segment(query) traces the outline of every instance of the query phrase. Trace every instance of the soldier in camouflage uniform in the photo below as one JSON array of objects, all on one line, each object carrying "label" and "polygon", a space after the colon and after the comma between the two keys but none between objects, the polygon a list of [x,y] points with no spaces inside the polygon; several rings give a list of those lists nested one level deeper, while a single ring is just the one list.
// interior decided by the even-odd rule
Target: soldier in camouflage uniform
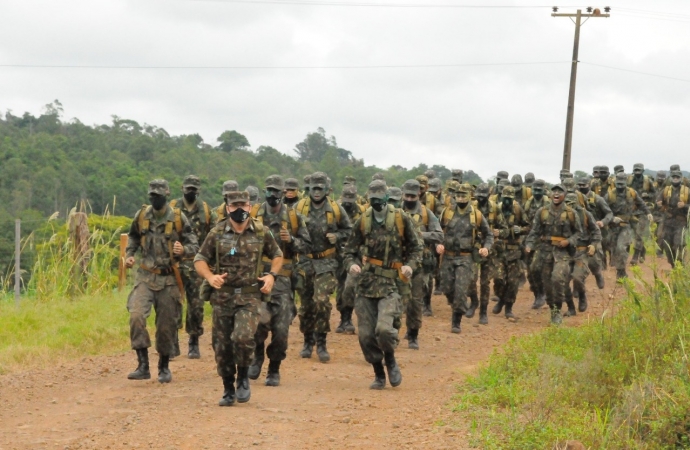
[{"label": "soldier in camouflage uniform", "polygon": [[429,181],[430,180],[434,178],[436,178],[436,174],[434,170],[431,169],[427,169],[424,173],[424,177],[425,175]]},{"label": "soldier in camouflage uniform", "polygon": [[159,179],[150,182],[148,192],[150,205],[137,211],[129,231],[126,252],[125,266],[130,268],[134,265],[136,252],[141,249],[142,257],[137,273],[134,287],[128,298],[127,307],[130,314],[130,336],[132,349],[136,351],[138,359],[138,368],[128,375],[129,379],[137,380],[150,379],[148,349],[151,345],[149,334],[146,328],[146,322],[153,307],[156,314],[156,349],[159,355],[158,372],[158,382],[169,383],[172,377],[169,367],[170,356],[174,355],[179,319],[181,315],[181,280],[176,280],[179,275],[177,265],[180,259],[195,254],[199,247],[197,239],[188,220],[180,211],[169,206],[167,200],[170,193],[167,181]]},{"label": "soldier in camouflage uniform", "polygon": [[602,241],[608,237],[608,225],[613,218],[613,213],[605,200],[590,189],[591,180],[587,177],[577,178],[578,189],[585,197],[588,211],[592,213],[593,217],[602,237],[596,244],[596,254],[587,258],[590,270],[595,277],[598,289],[603,289],[605,286],[605,281],[602,273],[603,265],[602,260],[603,256]]},{"label": "soldier in camouflage uniform", "polygon": [[[265,181],[265,202],[257,207],[252,208],[251,217],[261,221],[265,229],[269,230],[276,239],[283,255],[282,268],[278,273],[269,299],[262,306],[262,312],[267,320],[260,321],[255,335],[256,347],[253,360],[248,371],[249,379],[258,379],[264,360],[264,350],[269,359],[269,363],[265,386],[278,386],[280,382],[280,364],[286,357],[289,327],[295,315],[294,290],[292,279],[297,257],[309,253],[311,242],[304,219],[293,210],[289,210],[282,202],[283,192],[285,187],[282,177],[278,175],[271,175]],[[263,257],[264,273],[270,272],[271,259]],[[272,334],[271,343],[265,347],[269,332]]]},{"label": "soldier in camouflage uniform", "polygon": [[506,171],[498,171],[496,177],[495,184],[491,189],[490,193],[490,197],[496,195],[499,191],[499,187],[497,187],[501,184],[501,180],[504,180],[508,182],[502,185],[504,186],[510,184],[509,175],[510,174]]},{"label": "soldier in camouflage uniform", "polygon": [[494,241],[493,234],[486,219],[479,211],[470,204],[470,185],[460,185],[454,180],[456,207],[445,209],[441,216],[441,225],[444,231],[444,243],[437,246],[437,253],[443,255],[441,270],[442,289],[452,307],[451,333],[461,333],[461,317],[467,312],[467,299],[470,285],[474,279],[474,272],[476,268],[476,263],[487,257]]},{"label": "soldier in camouflage uniform", "polygon": [[610,240],[612,251],[611,263],[616,267],[617,273],[617,280],[627,276],[626,269],[627,260],[629,255],[629,246],[631,245],[633,237],[632,227],[636,225],[636,210],[641,210],[643,214],[647,215],[651,222],[651,215],[647,206],[634,189],[627,187],[627,177],[624,173],[620,173],[616,175],[615,184],[615,189],[608,191],[604,197],[612,211],[614,216],[610,224]]},{"label": "soldier in camouflage uniform", "polygon": [[522,176],[516,173],[511,179],[511,185],[515,191],[515,201],[517,201],[521,208],[525,205],[526,201],[532,196],[531,188],[528,187],[523,183]]},{"label": "soldier in camouflage uniform", "polygon": [[239,190],[239,184],[234,180],[228,180],[223,183],[222,190],[222,194],[224,198],[224,202],[220,205],[215,208],[215,217],[216,223],[218,223],[226,219],[227,219],[227,196],[230,192],[234,192]]},{"label": "soldier in camouflage uniform", "polygon": [[491,200],[497,204],[501,203],[502,199],[501,195],[502,191],[505,187],[510,185],[510,180],[506,179],[500,179],[497,184],[494,188],[494,193],[490,196],[490,200]]},{"label": "soldier in camouflage uniform", "polygon": [[[675,171],[681,172],[681,184],[690,187],[690,180],[684,176],[683,176],[679,165],[675,164],[670,166],[670,170],[669,173],[671,173]],[[670,177],[666,179],[664,186],[668,186],[672,185],[672,180]]]},{"label": "soldier in camouflage uniform", "polygon": [[625,170],[623,165],[618,165],[614,166],[614,176],[619,174],[620,173],[625,173]]},{"label": "soldier in camouflage uniform", "polygon": [[[544,281],[541,277],[541,273],[538,271],[539,267],[533,265],[533,261],[535,252],[526,253],[525,263],[527,267],[529,286],[535,298],[531,309],[541,309],[546,303],[546,293],[544,285]],[[550,201],[546,193],[546,182],[540,178],[534,181],[532,188],[532,196],[525,204],[524,210],[527,221],[530,225],[530,229],[538,210],[548,205]]]},{"label": "soldier in camouflage uniform", "polygon": [[438,178],[429,179],[428,186],[428,192],[432,194],[435,198],[436,207],[434,211],[431,211],[436,215],[440,214],[444,207],[451,205],[445,203],[449,201],[444,194],[442,188],[442,181]]},{"label": "soldier in camouflage uniform", "polygon": [[[471,303],[464,317],[471,318],[474,316],[477,306],[480,310],[479,323],[484,325],[488,324],[487,308],[489,303],[490,287],[491,280],[495,278],[496,260],[496,250],[493,245],[487,257],[481,260],[475,273],[473,282],[470,284],[469,295]],[[504,218],[500,211],[499,206],[489,199],[489,185],[482,183],[477,186],[475,193],[476,200],[473,204],[482,214],[486,219],[494,237],[498,237],[500,231],[507,229]],[[479,297],[477,295],[477,283],[478,279],[480,284]]]},{"label": "soldier in camouflage uniform", "polygon": [[525,174],[524,181],[524,186],[525,186],[531,189],[535,180],[535,176],[534,173],[530,172],[529,172]]},{"label": "soldier in camouflage uniform", "polygon": [[[347,186],[352,186],[355,190],[355,192],[357,192],[356,183],[356,178],[352,176],[345,176],[345,178],[343,184],[343,189]],[[366,198],[357,194],[357,199],[356,203],[363,206],[368,204]]]},{"label": "soldier in camouflage uniform", "polygon": [[657,204],[664,212],[663,225],[663,238],[662,247],[666,254],[668,262],[673,266],[677,260],[683,263],[684,261],[685,236],[687,232],[688,211],[690,196],[690,189],[682,183],[682,172],[678,171],[672,171],[670,176],[671,184],[663,188],[658,195]]},{"label": "soldier in camouflage uniform", "polygon": [[285,187],[284,191],[283,204],[288,208],[292,209],[297,203],[301,199],[301,195],[299,191],[299,183],[297,179],[293,178],[286,178],[285,181]]},{"label": "soldier in camouflage uniform", "polygon": [[245,191],[249,193],[250,198],[250,202],[252,205],[257,203],[259,200],[259,191],[258,187],[250,185],[245,188]]},{"label": "soldier in camouflage uniform", "polygon": [[[349,274],[343,263],[340,263],[338,270],[338,285],[336,291],[336,307],[341,315],[340,323],[334,332],[339,333],[354,334],[356,329],[352,321],[352,316],[355,305],[355,292],[357,281],[357,276]],[[339,203],[348,216],[352,224],[362,215],[365,208],[357,203],[358,195],[354,186],[344,186]],[[344,249],[341,253],[344,258]],[[344,246],[345,242],[339,243]]]},{"label": "soldier in camouflage uniform", "polygon": [[402,190],[397,187],[388,187],[386,193],[388,198],[387,203],[394,206],[396,208],[400,208],[402,203]]},{"label": "soldier in camouflage uniform", "polygon": [[565,201],[567,206],[575,210],[582,225],[582,233],[579,237],[571,264],[571,277],[573,281],[573,291],[568,287],[567,297],[569,297],[568,306],[568,315],[574,316],[576,314],[572,297],[574,292],[578,299],[578,311],[585,312],[588,306],[585,287],[585,282],[587,277],[590,273],[590,267],[596,267],[600,272],[600,265],[597,260],[597,248],[601,241],[601,234],[600,229],[594,216],[586,209],[580,206],[576,195],[572,193],[567,193]]},{"label": "soldier in camouflage uniform", "polygon": [[[199,291],[202,281],[194,269],[193,262],[194,255],[183,257],[180,263],[181,274],[187,302],[185,325],[186,332],[189,336],[188,349],[188,359],[200,359],[199,338],[203,333],[204,301],[200,298]],[[183,197],[169,202],[172,208],[178,207],[188,220],[199,243],[203,242],[210,229],[217,221],[216,213],[202,200],[197,200],[201,190],[200,178],[194,175],[188,175],[183,182]]]},{"label": "soldier in camouflage uniform", "polygon": [[305,175],[303,178],[303,182],[304,188],[302,192],[302,198],[308,198],[309,194],[311,175]]},{"label": "soldier in camouflage uniform", "polygon": [[345,248],[345,265],[351,274],[359,274],[355,310],[357,314],[359,327],[359,342],[365,358],[374,367],[375,379],[369,388],[382,390],[385,386],[386,374],[383,367],[385,362],[390,384],[396,388],[402,381],[402,375],[395,359],[395,350],[398,344],[398,332],[393,323],[401,317],[401,301],[397,282],[401,277],[409,280],[421,263],[423,248],[423,243],[411,218],[400,210],[386,204],[386,185],[378,179],[369,184],[368,195],[371,205],[355,223]]},{"label": "soldier in camouflage uniform", "polygon": [[[650,211],[653,210],[657,194],[652,179],[648,176],[644,174],[644,165],[640,163],[636,163],[633,167],[633,174],[628,177],[628,187],[633,188],[647,205]],[[651,221],[648,221],[646,216],[639,209],[633,213],[637,220],[637,224],[633,227],[634,239],[634,254],[629,264],[636,265],[639,261],[644,262],[646,251],[644,242],[649,236]]]},{"label": "soldier in camouflage uniform", "polygon": [[[223,379],[224,392],[218,406],[230,406],[236,402],[243,403],[249,401],[251,394],[248,373],[256,345],[255,338],[259,322],[262,295],[270,295],[281,270],[283,260],[281,251],[270,229],[257,220],[250,218],[249,193],[236,191],[227,194],[228,218],[215,226],[209,233],[194,260],[195,267],[200,276],[207,280],[214,290],[210,300],[213,310],[213,344],[218,375]],[[262,276],[264,266],[261,260],[265,257],[270,261],[270,272]],[[216,267],[215,274],[211,271],[210,267]],[[237,375],[237,386],[233,385]]]},{"label": "soldier in camouflage uniform", "polygon": [[523,252],[522,237],[529,232],[530,228],[520,204],[515,200],[516,194],[513,186],[506,186],[501,193],[502,199],[501,204],[497,205],[504,220],[506,228],[498,231],[498,239],[494,246],[496,250],[496,264],[501,266],[498,271],[504,276],[494,279],[494,289],[498,294],[499,300],[492,310],[492,314],[499,314],[505,305],[505,317],[509,319],[515,318],[512,308],[517,296],[521,274],[523,274],[521,263]]},{"label": "soldier in camouflage uniform", "polygon": [[338,268],[338,243],[346,241],[351,231],[351,222],[343,207],[332,200],[326,194],[330,188],[327,175],[321,171],[311,175],[309,197],[301,200],[296,207],[297,212],[305,217],[312,244],[312,254],[306,255],[305,263],[306,280],[299,311],[300,329],[304,336],[304,345],[300,355],[304,358],[310,358],[316,343],[319,360],[325,363],[331,359],[327,349],[327,334],[330,330],[330,321],[331,308],[330,295],[334,293],[337,287],[336,273]]},{"label": "soldier in camouflage uniform", "polygon": [[408,347],[412,349],[419,349],[418,334],[422,324],[422,312],[425,298],[431,294],[431,281],[430,277],[437,265],[437,260],[435,254],[435,246],[443,242],[443,232],[438,219],[431,210],[419,202],[419,183],[415,180],[407,180],[402,186],[403,198],[403,209],[413,220],[418,227],[424,244],[424,250],[421,265],[415,271],[411,281],[411,297],[406,306],[406,320]]},{"label": "soldier in camouflage uniform", "polygon": [[654,238],[657,248],[657,256],[661,256],[664,255],[663,244],[663,220],[664,214],[663,207],[658,204],[658,198],[663,190],[666,182],[667,176],[666,171],[661,170],[657,171],[654,183],[654,188],[657,193],[657,199],[655,199],[654,208],[652,209],[653,221],[656,225],[654,236]]},{"label": "soldier in camouflage uniform", "polygon": [[591,188],[594,193],[603,197],[610,188],[613,188],[613,185],[608,166],[604,165],[598,167],[599,169],[598,174],[598,178],[593,179],[591,183]]},{"label": "soldier in camouflage uniform", "polygon": [[547,303],[551,311],[551,323],[558,325],[562,322],[561,308],[565,299],[566,287],[570,278],[570,265],[574,251],[583,229],[575,211],[564,203],[565,189],[562,185],[558,184],[551,187],[552,197],[550,204],[541,208],[536,212],[532,227],[526,241],[525,251],[529,253],[536,250],[532,263],[532,271],[539,273],[545,285]]}]

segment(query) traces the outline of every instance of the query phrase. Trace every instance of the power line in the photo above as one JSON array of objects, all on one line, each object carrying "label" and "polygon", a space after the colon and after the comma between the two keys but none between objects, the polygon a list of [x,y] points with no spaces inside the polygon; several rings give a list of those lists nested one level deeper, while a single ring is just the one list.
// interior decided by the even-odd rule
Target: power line
[{"label": "power line", "polygon": [[644,19],[659,20],[675,22],[686,23],[690,22],[690,17],[686,20],[682,18],[677,18],[663,17],[647,15],[629,12],[617,12],[617,15],[621,15],[623,16]]},{"label": "power line", "polygon": [[[324,0],[319,1],[299,0],[288,0],[284,1],[278,0],[187,0],[194,2],[210,2],[225,3],[248,4],[261,5],[265,4],[278,5],[328,6],[351,7],[374,7],[397,8],[452,8],[475,9],[524,9],[547,8],[552,8],[552,5],[465,5],[443,4],[405,3],[381,3],[359,2],[340,2]],[[578,6],[562,6],[565,7],[580,7]]]},{"label": "power line", "polygon": [[538,65],[559,64],[570,63],[570,61],[544,61],[542,62],[516,62],[494,63],[469,63],[447,64],[407,64],[385,65],[344,65],[322,66],[129,66],[107,65],[80,65],[58,64],[0,64],[0,68],[25,68],[48,69],[94,69],[117,70],[301,70],[324,69],[403,69],[426,68],[449,68],[472,67]]},{"label": "power line", "polygon": [[631,8],[621,7],[616,7],[616,11],[639,13],[637,14],[643,14],[663,16],[677,17],[690,18],[690,14],[685,14],[673,12],[664,12],[647,10]]},{"label": "power line", "polygon": [[599,64],[591,63],[580,61],[580,63],[592,66],[614,70],[632,73],[654,77],[667,79],[689,83],[690,83],[690,79],[685,79],[657,74],[645,72],[637,71],[629,69],[621,68]]}]

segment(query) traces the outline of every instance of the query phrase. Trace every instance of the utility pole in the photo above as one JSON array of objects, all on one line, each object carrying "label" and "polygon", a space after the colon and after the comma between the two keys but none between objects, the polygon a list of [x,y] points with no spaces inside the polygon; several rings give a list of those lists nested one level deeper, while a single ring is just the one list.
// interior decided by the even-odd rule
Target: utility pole
[{"label": "utility pole", "polygon": [[571,157],[572,153],[572,135],[573,129],[574,107],[579,46],[580,28],[584,23],[580,19],[586,18],[585,22],[590,18],[595,17],[610,17],[610,7],[604,7],[605,13],[601,13],[600,9],[587,8],[587,13],[583,14],[579,8],[575,14],[558,13],[558,7],[553,7],[552,17],[567,17],[571,19],[575,18],[574,22],[576,26],[575,32],[572,61],[567,112],[565,138],[563,157],[562,169],[566,170],[570,170]]}]

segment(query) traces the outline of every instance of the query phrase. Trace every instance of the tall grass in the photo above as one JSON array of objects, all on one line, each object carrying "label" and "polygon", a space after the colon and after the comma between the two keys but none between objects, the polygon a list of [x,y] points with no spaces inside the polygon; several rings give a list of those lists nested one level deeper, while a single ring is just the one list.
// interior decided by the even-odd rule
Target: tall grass
[{"label": "tall grass", "polygon": [[622,284],[624,299],[613,312],[613,303],[600,318],[579,328],[553,327],[535,335],[512,339],[504,349],[492,355],[487,365],[462,385],[454,402],[454,410],[471,423],[471,441],[473,445],[489,449],[508,448],[515,449],[556,448],[558,444],[570,439],[582,442],[587,448],[608,449],[639,449],[690,448],[690,269],[679,266],[664,274],[653,266],[653,280],[645,281],[639,268],[632,269],[632,277]]}]

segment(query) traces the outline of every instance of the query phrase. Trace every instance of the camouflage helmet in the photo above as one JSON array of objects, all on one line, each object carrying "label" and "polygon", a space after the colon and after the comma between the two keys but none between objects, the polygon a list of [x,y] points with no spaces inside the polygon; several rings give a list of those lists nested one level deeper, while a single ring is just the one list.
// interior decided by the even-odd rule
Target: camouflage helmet
[{"label": "camouflage helmet", "polygon": [[356,188],[351,185],[347,185],[342,189],[341,199],[341,203],[356,203],[358,197]]},{"label": "camouflage helmet", "polygon": [[522,176],[519,174],[514,174],[511,179],[511,184],[514,188],[518,189],[518,188],[522,187],[523,181]]},{"label": "camouflage helmet", "polygon": [[606,165],[600,165],[599,168],[600,174],[603,173],[609,174],[610,172],[609,167]]},{"label": "camouflage helmet", "polygon": [[276,189],[281,191],[285,188],[285,184],[282,176],[278,175],[271,175],[265,179],[265,189]]},{"label": "camouflage helmet", "polygon": [[383,180],[373,180],[369,185],[367,194],[369,199],[385,199],[387,192],[387,186]]},{"label": "camouflage helmet", "polygon": [[169,186],[167,181],[163,179],[155,179],[149,182],[148,195],[155,194],[163,196],[169,196],[170,192]]},{"label": "camouflage helmet", "polygon": [[385,177],[384,177],[383,173],[379,172],[376,173],[371,176],[372,181],[376,180],[380,180],[385,181]]},{"label": "camouflage helmet", "polygon": [[249,201],[254,202],[258,201],[259,195],[259,190],[256,186],[250,185],[246,187],[245,191],[248,192],[249,196]]},{"label": "camouflage helmet", "polygon": [[430,180],[434,178],[436,178],[436,174],[434,170],[430,169],[429,169],[424,172],[424,176],[425,176]]},{"label": "camouflage helmet", "polygon": [[476,187],[475,194],[476,197],[488,197],[490,192],[490,189],[487,183],[481,183]]},{"label": "camouflage helmet", "polygon": [[680,171],[681,170],[679,165],[678,164],[674,164],[670,166],[670,172],[676,171]]},{"label": "camouflage helmet", "polygon": [[551,187],[551,191],[557,191],[557,190],[562,192],[565,193],[566,191],[563,185],[561,184],[556,184]]},{"label": "camouflage helmet", "polygon": [[579,185],[589,185],[591,181],[591,177],[590,175],[587,175],[583,176],[578,176],[575,181]]},{"label": "camouflage helmet", "polygon": [[508,179],[509,175],[510,174],[506,171],[498,171],[497,174],[496,178],[499,179]]},{"label": "camouflage helmet", "polygon": [[184,178],[183,183],[183,189],[192,188],[194,188],[199,189],[201,186],[201,182],[198,176],[194,175],[189,175]]},{"label": "camouflage helmet", "polygon": [[329,187],[328,176],[323,172],[316,172],[310,176],[310,187],[313,188],[317,187],[319,188],[326,189]]},{"label": "camouflage helmet", "polygon": [[429,180],[428,187],[428,191],[434,193],[435,193],[441,190],[442,186],[441,180],[438,178],[433,178]]},{"label": "camouflage helmet", "polygon": [[614,172],[615,174],[624,173],[624,166],[622,165],[617,165],[615,166],[614,167]]},{"label": "camouflage helmet", "polygon": [[236,180],[228,180],[223,183],[222,190],[222,195],[224,196],[231,192],[238,191],[239,191],[239,186]]},{"label": "camouflage helmet", "polygon": [[640,163],[635,163],[633,167],[633,173],[635,173],[637,171],[644,172],[644,164]]},{"label": "camouflage helmet", "polygon": [[510,181],[506,178],[504,179],[500,179],[497,185],[498,186],[502,187],[502,188],[510,185],[511,184]]},{"label": "camouflage helmet", "polygon": [[525,174],[524,179],[524,183],[530,185],[535,182],[535,177],[534,173],[530,172],[529,172]]},{"label": "camouflage helmet", "polygon": [[545,189],[546,187],[546,182],[542,179],[536,179],[533,184],[532,187],[533,191],[535,189]]},{"label": "camouflage helmet", "polygon": [[400,201],[402,198],[402,194],[403,194],[401,189],[397,187],[389,187],[387,190],[387,195],[389,199],[396,201]]},{"label": "camouflage helmet", "polygon": [[574,192],[576,188],[576,183],[574,178],[565,178],[562,183],[567,192]]},{"label": "camouflage helmet", "polygon": [[293,178],[288,178],[286,179],[285,180],[285,187],[283,187],[287,190],[299,190],[299,183],[297,179]]},{"label": "camouflage helmet", "polygon": [[672,172],[671,170],[670,177],[673,178],[682,178],[683,176],[681,171],[679,170],[673,170]]},{"label": "camouflage helmet", "polygon": [[455,194],[456,194],[456,198],[465,198],[469,199],[470,196],[472,192],[472,190],[471,186],[467,183],[463,183],[461,184],[456,181],[455,181],[457,188]]},{"label": "camouflage helmet", "polygon": [[228,205],[236,203],[245,203],[250,202],[250,196],[249,192],[245,191],[230,191],[225,196]]},{"label": "camouflage helmet", "polygon": [[455,193],[459,191],[461,187],[460,183],[454,180],[450,180],[447,184],[447,188],[449,193]]},{"label": "camouflage helmet", "polygon": [[403,194],[412,195],[419,195],[420,193],[420,185],[418,181],[414,179],[410,179],[406,181],[405,181],[402,187],[402,190]]},{"label": "camouflage helmet", "polygon": [[419,182],[421,188],[422,187],[428,187],[428,182],[429,182],[428,178],[424,175],[419,175],[414,178]]},{"label": "camouflage helmet", "polygon": [[597,165],[598,166],[594,166],[592,172],[594,174],[598,174],[600,172],[601,168],[601,166]]},{"label": "camouflage helmet", "polygon": [[515,197],[515,188],[511,185],[503,188],[501,195],[502,198],[514,199]]},{"label": "camouflage helmet", "polygon": [[309,186],[311,182],[311,175],[305,175],[303,178],[303,182],[305,186]]},{"label": "camouflage helmet", "polygon": [[352,185],[356,184],[356,180],[355,177],[351,176],[345,176],[343,183],[345,185],[352,184]]}]

